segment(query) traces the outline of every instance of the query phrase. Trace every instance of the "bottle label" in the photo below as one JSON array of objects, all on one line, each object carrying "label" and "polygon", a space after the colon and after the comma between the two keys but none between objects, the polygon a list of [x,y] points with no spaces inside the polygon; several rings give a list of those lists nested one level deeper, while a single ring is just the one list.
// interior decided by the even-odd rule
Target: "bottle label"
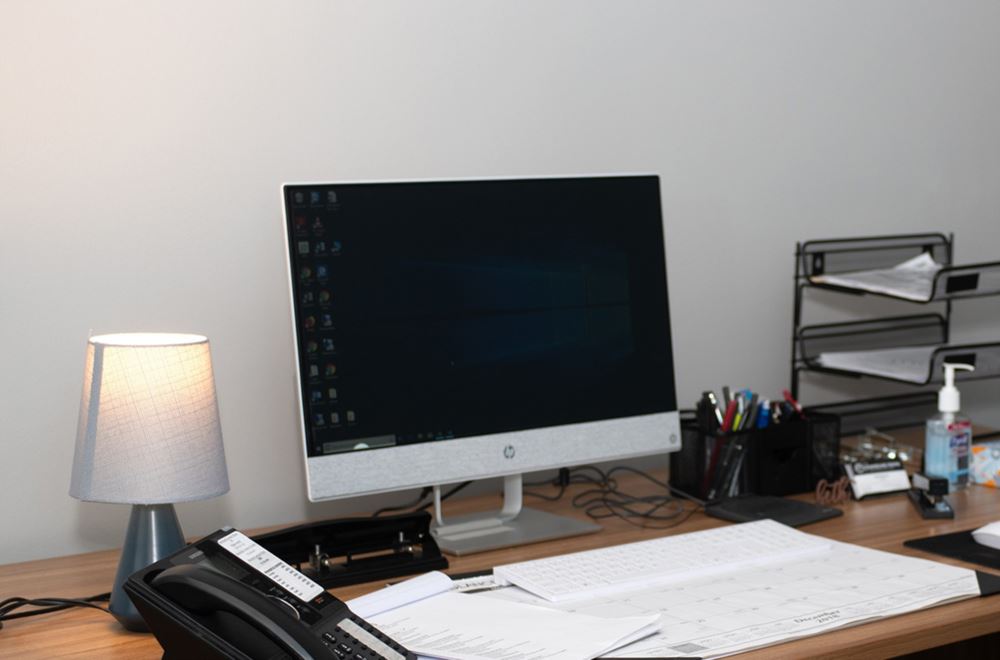
[{"label": "bottle label", "polygon": [[931,476],[948,478],[951,488],[960,488],[968,483],[971,449],[972,426],[968,419],[946,421],[934,419],[928,421],[926,447],[924,461],[927,474]]},{"label": "bottle label", "polygon": [[948,474],[950,485],[954,487],[960,487],[968,484],[969,474],[969,458],[971,447],[971,423],[967,421],[960,421],[948,425],[949,431],[950,469]]}]

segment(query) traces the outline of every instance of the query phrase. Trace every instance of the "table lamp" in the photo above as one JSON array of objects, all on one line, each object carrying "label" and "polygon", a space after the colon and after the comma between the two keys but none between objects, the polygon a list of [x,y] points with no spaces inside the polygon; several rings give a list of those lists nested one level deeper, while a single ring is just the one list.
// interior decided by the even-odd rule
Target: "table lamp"
[{"label": "table lamp", "polygon": [[197,334],[131,333],[96,336],[89,338],[71,481],[70,495],[83,501],[132,504],[131,516],[108,607],[127,630],[147,631],[145,623],[121,586],[132,573],[185,546],[173,503],[211,498],[227,492],[229,488],[208,339]]}]

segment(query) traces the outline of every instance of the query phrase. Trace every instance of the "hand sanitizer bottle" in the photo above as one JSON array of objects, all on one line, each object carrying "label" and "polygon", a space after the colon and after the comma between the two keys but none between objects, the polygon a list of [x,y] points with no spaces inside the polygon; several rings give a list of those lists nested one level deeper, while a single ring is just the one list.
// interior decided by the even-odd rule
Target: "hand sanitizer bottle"
[{"label": "hand sanitizer bottle", "polygon": [[924,466],[927,476],[949,479],[949,491],[963,488],[969,483],[969,462],[971,450],[971,421],[966,417],[959,414],[960,404],[960,394],[954,383],[956,369],[971,371],[975,368],[969,365],[944,363],[945,385],[939,390],[938,403],[939,413],[927,420],[926,430]]}]

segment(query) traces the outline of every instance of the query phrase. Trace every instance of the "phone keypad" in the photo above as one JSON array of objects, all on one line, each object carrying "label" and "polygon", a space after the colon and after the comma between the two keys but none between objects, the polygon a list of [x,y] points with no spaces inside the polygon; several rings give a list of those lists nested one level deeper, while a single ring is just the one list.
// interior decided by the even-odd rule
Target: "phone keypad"
[{"label": "phone keypad", "polygon": [[336,629],[332,632],[327,632],[322,635],[324,643],[335,657],[341,660],[406,660],[413,657],[407,650],[367,622],[350,614],[338,622]]}]

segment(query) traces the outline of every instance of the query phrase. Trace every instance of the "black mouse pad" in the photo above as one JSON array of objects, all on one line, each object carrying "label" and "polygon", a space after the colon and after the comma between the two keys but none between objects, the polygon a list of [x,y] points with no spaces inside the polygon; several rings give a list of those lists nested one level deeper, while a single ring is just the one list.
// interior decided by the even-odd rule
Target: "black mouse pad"
[{"label": "black mouse pad", "polygon": [[980,544],[976,543],[971,534],[971,530],[905,541],[904,546],[1000,570],[1000,551]]},{"label": "black mouse pad", "polygon": [[727,499],[706,506],[705,513],[714,517],[735,522],[747,522],[765,519],[771,519],[790,526],[796,527],[842,515],[842,511],[836,508],[815,505],[810,503],[773,496],[751,495],[743,495]]}]

